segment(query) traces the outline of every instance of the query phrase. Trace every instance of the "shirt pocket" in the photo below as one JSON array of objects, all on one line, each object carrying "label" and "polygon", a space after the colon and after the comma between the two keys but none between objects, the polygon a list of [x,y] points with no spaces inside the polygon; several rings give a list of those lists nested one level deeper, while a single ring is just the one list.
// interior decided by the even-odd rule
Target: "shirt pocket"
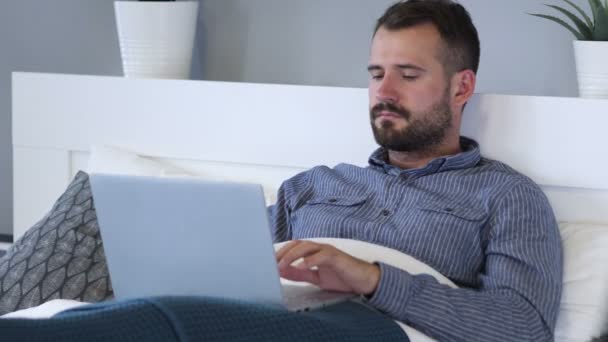
[{"label": "shirt pocket", "polygon": [[317,196],[312,198],[305,203],[308,205],[324,205],[340,207],[355,207],[364,204],[368,198],[365,196],[340,196],[324,195],[322,196]]},{"label": "shirt pocket", "polygon": [[439,218],[452,218],[457,220],[460,219],[472,222],[482,221],[487,217],[487,213],[483,210],[479,208],[468,206],[457,205],[449,203],[436,202],[426,201],[427,202],[422,202],[417,205],[420,210],[431,214]]},{"label": "shirt pocket", "polygon": [[481,266],[480,261],[483,257],[483,249],[481,243],[483,230],[489,217],[489,213],[479,207],[456,204],[446,201],[428,201],[417,204],[417,212],[412,219],[413,228],[410,240],[414,245],[425,246],[419,251],[421,259],[441,270],[448,277],[461,277],[464,273],[472,274],[478,271]]},{"label": "shirt pocket", "polygon": [[358,195],[351,196],[347,195],[327,195],[317,195],[306,201],[304,205],[297,210],[293,212],[291,218],[293,237],[298,239],[316,237],[333,237],[352,238],[356,237],[357,226],[357,222],[361,221],[358,217],[365,214],[368,200],[368,196]]}]

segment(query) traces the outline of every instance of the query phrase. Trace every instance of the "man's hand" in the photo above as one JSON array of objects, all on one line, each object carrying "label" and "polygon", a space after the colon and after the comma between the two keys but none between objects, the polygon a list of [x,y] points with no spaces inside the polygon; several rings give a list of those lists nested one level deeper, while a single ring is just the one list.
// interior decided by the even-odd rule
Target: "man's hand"
[{"label": "man's hand", "polygon": [[[284,245],[276,254],[280,274],[283,278],[294,281],[309,282],[323,289],[344,292],[352,292],[358,294],[370,295],[376,290],[380,277],[380,269],[377,265],[363,261],[347,254],[330,245],[317,243],[309,241],[300,241],[296,240]],[[302,257],[304,261],[296,265],[291,264]]]}]

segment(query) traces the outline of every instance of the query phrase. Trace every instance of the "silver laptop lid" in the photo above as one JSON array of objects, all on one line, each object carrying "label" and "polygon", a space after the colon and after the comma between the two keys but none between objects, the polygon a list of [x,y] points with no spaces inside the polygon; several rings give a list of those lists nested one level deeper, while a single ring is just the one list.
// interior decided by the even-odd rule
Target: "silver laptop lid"
[{"label": "silver laptop lid", "polygon": [[142,177],[117,175],[91,174],[90,180],[111,280],[117,298],[127,298],[164,295],[198,295],[239,299],[269,304],[282,305],[280,284],[263,193],[260,185],[203,181],[198,179]]}]

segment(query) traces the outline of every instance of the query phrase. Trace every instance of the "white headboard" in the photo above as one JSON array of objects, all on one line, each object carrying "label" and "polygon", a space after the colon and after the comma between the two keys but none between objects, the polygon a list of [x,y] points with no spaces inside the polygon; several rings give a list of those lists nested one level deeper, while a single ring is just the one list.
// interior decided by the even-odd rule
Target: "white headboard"
[{"label": "white headboard", "polygon": [[[29,73],[13,73],[14,236],[18,237],[49,210],[77,170],[85,167],[89,148],[93,144],[120,146],[145,155],[169,160],[176,164],[204,170],[210,174],[230,174],[232,178],[277,186],[284,179],[301,170],[320,164],[332,166],[341,162],[363,165],[376,146],[370,129],[366,89],[150,79]],[[462,133],[476,139],[481,145],[483,155],[503,161],[531,177],[544,187],[560,220],[573,221],[608,222],[608,162],[602,141],[608,125],[608,100],[492,95],[476,95],[467,107]]]}]

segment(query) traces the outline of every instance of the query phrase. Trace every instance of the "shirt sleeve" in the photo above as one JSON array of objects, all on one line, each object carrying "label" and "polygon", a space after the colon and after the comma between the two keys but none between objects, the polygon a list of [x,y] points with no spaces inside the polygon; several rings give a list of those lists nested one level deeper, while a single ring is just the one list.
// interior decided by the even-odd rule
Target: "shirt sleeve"
[{"label": "shirt sleeve", "polygon": [[269,219],[272,231],[273,242],[275,243],[292,240],[292,232],[290,218],[291,213],[305,199],[307,194],[310,193],[309,178],[312,170],[301,173],[283,182],[278,191],[276,203],[268,207],[268,211]]},{"label": "shirt sleeve", "polygon": [[378,286],[368,303],[393,317],[441,341],[552,341],[561,293],[562,279],[562,250],[558,227],[550,205],[541,190],[536,185],[524,183],[516,186],[501,199],[493,210],[485,250],[485,267],[478,276],[479,288],[453,288],[439,283],[430,275],[414,275],[380,262],[381,278]]}]

